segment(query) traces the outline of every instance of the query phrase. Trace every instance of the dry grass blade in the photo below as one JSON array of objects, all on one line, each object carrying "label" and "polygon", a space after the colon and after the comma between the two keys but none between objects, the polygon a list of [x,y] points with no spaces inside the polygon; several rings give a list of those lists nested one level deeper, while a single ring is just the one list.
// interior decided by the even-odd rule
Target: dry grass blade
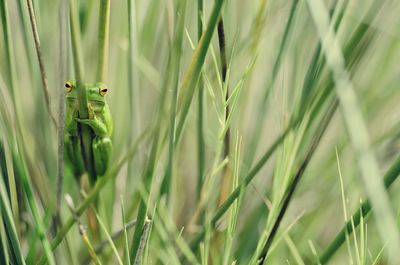
[{"label": "dry grass blade", "polygon": [[36,22],[35,14],[34,12],[32,0],[26,0],[28,9],[34,41],[39,64],[42,82],[45,101],[48,112],[55,127],[57,128],[57,121],[51,109],[51,105],[48,85],[48,81],[46,73],[42,55],[40,40]]}]

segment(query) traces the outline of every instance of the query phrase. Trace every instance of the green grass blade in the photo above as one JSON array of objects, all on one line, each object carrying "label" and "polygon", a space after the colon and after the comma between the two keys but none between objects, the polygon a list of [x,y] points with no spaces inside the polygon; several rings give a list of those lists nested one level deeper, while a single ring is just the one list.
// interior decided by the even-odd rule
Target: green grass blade
[{"label": "green grass blade", "polygon": [[107,80],[108,59],[109,47],[109,39],[110,17],[110,0],[100,0],[99,19],[99,25],[98,46],[99,44],[98,51],[98,56],[97,71],[97,75],[96,82],[106,82]]},{"label": "green grass blade", "polygon": [[178,18],[173,42],[170,60],[170,64],[169,68],[172,76],[171,81],[168,87],[168,90],[172,90],[170,105],[170,117],[169,130],[168,153],[168,160],[165,174],[161,190],[160,196],[165,195],[167,196],[167,200],[169,199],[171,180],[173,173],[174,153],[175,149],[174,144],[175,140],[176,124],[177,98],[178,94],[178,87],[180,68],[180,60],[182,51],[182,47],[183,33],[186,14],[186,1],[180,1],[177,10],[177,14]]},{"label": "green grass blade", "polygon": [[361,112],[356,94],[348,73],[345,67],[345,61],[339,44],[335,34],[329,26],[329,17],[326,9],[321,1],[317,0],[308,0],[309,9],[314,20],[322,45],[323,50],[327,61],[327,65],[331,68],[336,87],[336,91],[339,97],[341,109],[347,129],[350,138],[357,157],[358,165],[368,196],[376,209],[375,213],[376,217],[381,223],[378,227],[382,239],[388,242],[388,255],[393,258],[393,263],[400,263],[400,257],[396,254],[400,246],[400,238],[398,229],[391,208],[388,196],[384,188],[384,184],[379,177],[379,167],[374,154],[370,147],[369,135]]},{"label": "green grass blade", "polygon": [[124,202],[123,203],[122,195],[121,198],[121,203],[122,221],[124,237],[124,255],[126,256],[126,260],[125,261],[127,265],[131,265],[129,255],[129,244],[127,231],[126,222]]},{"label": "green grass blade", "polygon": [[[9,239],[10,244],[12,248],[12,252],[15,257],[18,264],[25,264],[25,261],[23,255],[18,237],[17,231],[15,225],[10,205],[8,198],[7,191],[3,178],[1,171],[0,172],[0,200],[2,221],[6,229],[7,236]],[[6,239],[2,235],[2,240]],[[9,251],[5,249],[4,252]]]},{"label": "green grass blade", "polygon": [[186,119],[195,89],[199,79],[201,70],[204,63],[207,52],[210,45],[211,39],[217,25],[220,15],[222,7],[224,0],[216,0],[208,23],[205,31],[192,57],[191,63],[186,73],[182,84],[180,90],[180,94],[178,102],[178,109],[180,114],[176,131],[176,142],[178,142],[180,138],[183,128],[184,123]]},{"label": "green grass blade", "polygon": [[35,223],[36,229],[38,233],[39,238],[43,246],[43,250],[47,261],[50,265],[54,265],[55,263],[53,254],[51,250],[51,246],[47,238],[46,233],[45,225],[39,212],[38,204],[33,194],[32,187],[33,187],[30,180],[25,167],[22,162],[20,157],[17,152],[13,153],[14,160],[16,164],[16,169],[21,179],[25,195],[29,206],[31,210],[32,216]]},{"label": "green grass blade", "polygon": [[[198,85],[199,89],[198,90],[198,104],[197,102],[198,107],[197,128],[197,162],[198,170],[197,183],[196,190],[197,200],[200,201],[201,189],[203,185],[205,175],[204,170],[205,172],[205,151],[204,128],[204,124],[205,120],[204,115],[204,87],[203,80],[200,73]],[[198,42],[199,42],[203,33],[203,17],[204,13],[203,6],[203,0],[197,0],[197,30]]]},{"label": "green grass blade", "polygon": [[333,101],[328,109],[315,133],[311,144],[304,158],[300,164],[290,184],[285,192],[280,205],[279,213],[270,231],[266,242],[258,259],[259,264],[263,264],[268,254],[269,250],[276,235],[281,222],[291,201],[293,195],[316,149],[330,122],[337,107],[337,101],[333,99]]},{"label": "green grass blade", "polygon": [[117,259],[119,265],[123,265],[123,263],[116,247],[104,223],[101,219],[97,213],[96,212],[96,216],[101,228],[102,228],[105,234],[109,244],[111,247]]},{"label": "green grass blade", "polygon": [[[345,241],[346,237],[346,234],[351,234],[354,230],[352,225],[351,220],[354,220],[354,227],[356,227],[360,224],[361,216],[366,217],[372,209],[372,206],[370,200],[365,200],[361,205],[357,211],[353,214],[351,218],[337,234],[331,242],[325,249],[322,253],[318,258],[318,261],[322,264],[326,264],[336,252]],[[400,173],[400,157],[399,155],[392,165],[384,175],[384,183],[386,190],[390,187],[398,177]],[[317,265],[317,262],[313,263]]]}]

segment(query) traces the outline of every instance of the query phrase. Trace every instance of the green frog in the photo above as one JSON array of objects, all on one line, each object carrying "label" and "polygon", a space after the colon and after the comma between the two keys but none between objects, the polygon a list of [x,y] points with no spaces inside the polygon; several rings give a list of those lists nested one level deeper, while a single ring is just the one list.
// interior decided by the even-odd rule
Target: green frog
[{"label": "green frog", "polygon": [[93,167],[96,178],[104,175],[108,167],[112,149],[111,135],[113,126],[112,119],[109,107],[106,101],[105,96],[108,90],[106,85],[102,83],[89,84],[85,85],[87,95],[88,107],[88,119],[83,119],[79,117],[78,97],[78,93],[75,80],[66,81],[65,87],[66,93],[66,106],[65,129],[64,143],[65,149],[66,162],[71,165],[75,177],[79,180],[82,174],[89,171],[85,162],[82,150],[81,133],[81,126],[86,125],[90,127],[92,131],[92,140],[91,144],[93,160]]}]

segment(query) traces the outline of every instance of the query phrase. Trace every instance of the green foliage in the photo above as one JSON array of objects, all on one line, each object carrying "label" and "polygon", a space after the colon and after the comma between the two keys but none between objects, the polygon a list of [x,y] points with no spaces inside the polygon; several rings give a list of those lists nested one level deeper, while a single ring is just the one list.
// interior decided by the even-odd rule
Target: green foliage
[{"label": "green foliage", "polygon": [[[0,0],[1,31],[0,60],[0,264],[224,264],[398,264],[399,209],[400,133],[398,74],[400,23],[400,4],[395,1],[260,0],[255,2],[214,0],[120,1],[67,0],[49,1]],[[64,79],[75,79],[79,88],[79,108],[83,118],[88,115],[85,84],[104,81],[108,87],[107,99],[114,120],[113,153],[109,169],[88,189],[82,192],[69,167],[63,167]],[[89,127],[83,127],[81,133],[85,159],[92,160],[91,147],[93,133]],[[98,230],[91,229],[89,211],[95,214]],[[76,204],[73,208],[63,199],[68,193]]]}]

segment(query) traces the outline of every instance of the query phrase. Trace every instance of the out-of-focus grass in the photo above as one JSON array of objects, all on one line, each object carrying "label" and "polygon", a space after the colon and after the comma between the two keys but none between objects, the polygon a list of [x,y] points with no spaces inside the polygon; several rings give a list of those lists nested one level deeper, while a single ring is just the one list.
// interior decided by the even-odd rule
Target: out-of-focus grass
[{"label": "out-of-focus grass", "polygon": [[[83,224],[87,223],[85,212],[99,196],[104,207],[97,209],[102,231],[100,246],[88,236],[101,264],[134,264],[139,260],[144,264],[257,264],[260,257],[265,259],[264,264],[345,264],[352,262],[359,264],[397,264],[393,253],[397,245],[380,235],[398,235],[399,191],[400,112],[399,68],[400,4],[390,0],[348,1],[285,1],[281,0],[235,1],[138,0],[110,1],[110,23],[107,31],[107,2],[73,0],[76,10],[65,10],[70,1],[32,1],[49,89],[49,102],[47,106],[26,1],[1,0],[0,84],[0,190],[2,222],[0,226],[0,264],[79,264],[90,259],[87,247],[78,232],[76,220],[60,197],[67,193],[71,194],[77,206],[74,210]],[[57,135],[47,108],[62,120],[58,99],[64,96],[64,81],[73,77],[83,84],[107,80],[109,91],[106,96],[114,119],[113,152],[110,169],[83,198],[80,194],[78,185],[66,167],[63,180],[57,167],[57,141],[62,141],[62,131]],[[226,46],[221,51],[217,28],[222,14]],[[72,11],[75,22],[62,34],[69,19],[68,11]],[[222,70],[224,65],[221,52],[226,52],[226,81]],[[338,96],[341,116],[333,113]],[[61,215],[58,224],[51,219],[58,211]],[[135,218],[137,222],[135,229],[129,225]],[[352,100],[346,101],[346,94],[350,92]]]}]

